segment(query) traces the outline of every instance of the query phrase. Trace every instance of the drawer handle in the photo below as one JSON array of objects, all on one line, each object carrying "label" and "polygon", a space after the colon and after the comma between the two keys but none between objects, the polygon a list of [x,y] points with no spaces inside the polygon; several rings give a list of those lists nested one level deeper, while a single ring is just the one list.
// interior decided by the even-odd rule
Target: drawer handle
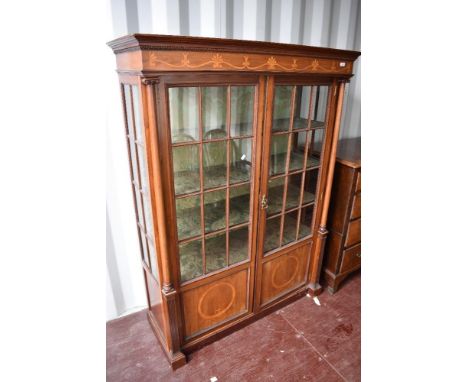
[{"label": "drawer handle", "polygon": [[361,254],[360,253],[356,253],[356,255],[359,259],[361,256]]}]

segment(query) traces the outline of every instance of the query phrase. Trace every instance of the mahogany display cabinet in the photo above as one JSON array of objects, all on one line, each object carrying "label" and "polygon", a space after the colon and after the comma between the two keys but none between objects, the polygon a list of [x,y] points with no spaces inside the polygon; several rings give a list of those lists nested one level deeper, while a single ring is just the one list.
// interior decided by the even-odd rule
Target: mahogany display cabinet
[{"label": "mahogany display cabinet", "polygon": [[186,364],[186,354],[310,292],[315,295],[322,290],[319,282],[322,254],[327,232],[326,223],[345,86],[352,76],[353,64],[360,52],[273,43],[160,35],[136,34],[116,39],[109,43],[116,56],[126,124],[126,132],[142,264],[148,301],[148,319],[173,368]]}]

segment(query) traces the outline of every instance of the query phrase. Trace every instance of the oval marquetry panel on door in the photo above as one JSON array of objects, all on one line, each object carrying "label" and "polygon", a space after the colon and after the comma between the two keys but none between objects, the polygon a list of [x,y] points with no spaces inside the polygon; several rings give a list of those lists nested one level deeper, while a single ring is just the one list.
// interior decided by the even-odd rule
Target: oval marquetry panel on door
[{"label": "oval marquetry panel on door", "polygon": [[[205,319],[210,320],[221,316],[229,310],[233,304],[236,296],[236,291],[233,285],[227,282],[219,282],[208,288],[202,295],[198,303],[198,314]],[[220,294],[224,298],[219,298]]]},{"label": "oval marquetry panel on door", "polygon": [[276,262],[272,267],[271,283],[274,288],[281,290],[292,282],[296,276],[299,270],[299,262],[297,257],[294,253],[293,255],[282,257],[280,261]]},{"label": "oval marquetry panel on door", "polygon": [[188,339],[234,317],[241,315],[247,311],[247,294],[248,268],[234,274],[182,292],[182,300],[185,328],[185,338]]},{"label": "oval marquetry panel on door", "polygon": [[262,277],[261,300],[261,305],[265,305],[278,296],[296,288],[305,282],[307,266],[307,260],[310,249],[310,242],[305,245],[288,251],[272,260],[268,260],[263,264]]}]

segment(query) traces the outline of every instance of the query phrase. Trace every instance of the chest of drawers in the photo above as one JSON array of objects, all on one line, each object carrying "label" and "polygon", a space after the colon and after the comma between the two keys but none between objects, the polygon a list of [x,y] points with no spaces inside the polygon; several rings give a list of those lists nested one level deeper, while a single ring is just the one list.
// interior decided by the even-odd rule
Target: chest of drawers
[{"label": "chest of drawers", "polygon": [[333,294],[337,291],[341,282],[350,274],[360,268],[361,262],[361,170],[360,147],[360,138],[353,138],[340,141],[337,150],[337,157],[332,190],[328,220],[329,233],[325,249],[323,272],[322,276],[329,292]]}]

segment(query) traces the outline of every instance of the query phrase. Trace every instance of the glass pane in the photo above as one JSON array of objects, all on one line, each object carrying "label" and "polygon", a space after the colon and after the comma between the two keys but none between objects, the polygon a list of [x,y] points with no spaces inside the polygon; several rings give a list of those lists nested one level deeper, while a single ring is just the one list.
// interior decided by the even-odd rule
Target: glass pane
[{"label": "glass pane", "polygon": [[151,272],[158,282],[159,283],[158,267],[157,264],[156,251],[151,240],[148,239],[149,256],[151,268]]},{"label": "glass pane", "polygon": [[134,180],[138,183],[139,183],[139,179],[138,166],[137,159],[136,146],[133,142],[129,141],[131,162],[133,180]]},{"label": "glass pane", "polygon": [[283,236],[283,240],[282,245],[285,245],[292,242],[296,240],[297,219],[298,215],[298,210],[285,214],[284,221]]},{"label": "glass pane", "polygon": [[227,91],[227,87],[201,87],[202,103],[202,112],[203,134],[203,139],[207,140],[226,137],[227,134],[226,129],[226,111]]},{"label": "glass pane", "polygon": [[264,253],[273,250],[279,246],[280,226],[281,216],[277,216],[279,217],[271,218],[266,220],[265,234],[264,249]]},{"label": "glass pane", "polygon": [[293,123],[293,129],[303,129],[308,127],[308,118],[309,112],[310,98],[311,86],[297,86],[296,88],[295,105]]},{"label": "glass pane", "polygon": [[204,207],[205,217],[205,233],[216,231],[225,228],[226,224],[226,190],[220,190],[218,191],[208,192],[204,194],[204,201],[205,209]]},{"label": "glass pane", "polygon": [[318,130],[313,130],[309,133],[311,138],[310,137],[311,145],[310,152],[308,156],[307,166],[310,167],[318,166],[320,163],[320,159],[324,141],[325,133],[325,129],[316,129]]},{"label": "glass pane", "polygon": [[247,138],[245,139],[233,139],[230,144],[231,144],[231,152],[230,183],[236,183],[250,180],[251,168],[252,164],[251,160],[252,156],[252,138]]},{"label": "glass pane", "polygon": [[231,265],[248,259],[248,255],[249,233],[248,226],[234,229],[229,232],[229,265]]},{"label": "glass pane", "polygon": [[319,169],[314,169],[316,170],[307,171],[305,174],[304,192],[303,201],[303,205],[314,201],[315,199],[315,194],[317,185]]},{"label": "glass pane", "polygon": [[273,119],[272,131],[287,131],[289,128],[290,117],[291,103],[291,99],[293,88],[293,86],[275,86],[274,104]]},{"label": "glass pane", "polygon": [[272,215],[278,213],[282,210],[283,198],[284,187],[285,177],[277,178],[268,181],[268,205],[267,214]]},{"label": "glass pane", "polygon": [[201,226],[200,217],[200,197],[201,196],[197,195],[179,199],[176,199],[177,226],[178,230],[178,239],[180,240],[191,237],[200,235],[201,231],[200,224]]},{"label": "glass pane", "polygon": [[302,173],[298,173],[288,177],[288,185],[286,201],[286,205],[285,209],[288,210],[299,206],[300,202],[300,193],[302,178]]},{"label": "glass pane", "polygon": [[198,88],[194,87],[181,87],[179,88],[169,88],[170,119],[172,143],[192,141],[196,141],[199,140],[199,123],[198,100]]},{"label": "glass pane", "polygon": [[179,255],[180,263],[181,281],[184,282],[202,275],[203,271],[202,247],[201,240],[196,240],[191,242],[179,245]]},{"label": "glass pane", "polygon": [[286,156],[288,144],[288,140],[289,134],[282,135],[274,135],[271,137],[270,154],[270,175],[280,174],[285,172],[286,160]]},{"label": "glass pane", "polygon": [[311,234],[311,230],[313,214],[314,210],[314,205],[312,205],[301,209],[300,223],[299,230],[299,238],[302,238]]},{"label": "glass pane", "polygon": [[144,226],[143,211],[143,210],[140,191],[135,187],[135,196],[137,208],[137,215],[138,213],[137,219],[140,223],[143,227]]},{"label": "glass pane", "polygon": [[315,201],[315,196],[316,188],[318,177],[318,169],[314,170],[308,171],[305,174],[304,192],[303,197],[302,205],[306,205],[307,204]]},{"label": "glass pane", "polygon": [[305,143],[307,139],[307,132],[300,132],[298,133],[293,133],[292,136],[291,148],[290,157],[289,170],[290,172],[303,169],[304,161],[304,155]]},{"label": "glass pane", "polygon": [[250,213],[250,184],[247,184],[236,187],[230,187],[230,208],[229,225],[231,226],[241,224],[249,221]]},{"label": "glass pane", "polygon": [[152,217],[151,204],[149,198],[149,194],[148,196],[146,193],[142,195],[143,199],[143,206],[145,217],[146,228],[146,232],[152,237],[154,237],[153,228],[153,222]]},{"label": "glass pane", "polygon": [[314,128],[319,127],[323,127],[326,116],[327,103],[328,97],[328,86],[321,86],[317,87],[314,87],[313,92],[313,102],[312,127]]},{"label": "glass pane", "polygon": [[125,103],[125,107],[127,122],[128,133],[131,139],[134,139],[133,115],[132,108],[132,100],[130,90],[130,86],[128,85],[124,85]]},{"label": "glass pane", "polygon": [[137,149],[140,174],[140,178],[139,182],[140,184],[140,188],[144,190],[146,192],[148,192],[149,188],[148,183],[148,175],[146,159],[145,153],[145,149],[140,145],[136,145]]},{"label": "glass pane", "polygon": [[222,141],[203,144],[203,161],[204,183],[204,188],[206,189],[226,185],[226,175],[227,171],[226,164],[226,158],[227,154],[226,147],[226,141]]},{"label": "glass pane", "polygon": [[179,195],[201,190],[200,189],[199,162],[199,145],[189,145],[185,146],[173,147],[172,151],[173,157],[174,180],[175,194]]},{"label": "glass pane", "polygon": [[142,247],[143,253],[142,252],[143,259],[147,266],[149,266],[149,260],[147,244],[146,238],[144,234],[141,229],[138,229],[141,240]]},{"label": "glass pane", "polygon": [[138,86],[132,84],[133,104],[135,120],[136,138],[136,139],[144,144],[145,139],[144,139],[142,122],[141,119],[140,110],[139,93]]},{"label": "glass pane", "polygon": [[226,234],[227,233],[223,232],[210,237],[205,239],[206,268],[206,273],[212,272],[221,268],[226,267]]},{"label": "glass pane", "polygon": [[255,90],[254,86],[231,86],[231,136],[239,136],[252,135],[253,114],[254,108],[254,98]]}]

